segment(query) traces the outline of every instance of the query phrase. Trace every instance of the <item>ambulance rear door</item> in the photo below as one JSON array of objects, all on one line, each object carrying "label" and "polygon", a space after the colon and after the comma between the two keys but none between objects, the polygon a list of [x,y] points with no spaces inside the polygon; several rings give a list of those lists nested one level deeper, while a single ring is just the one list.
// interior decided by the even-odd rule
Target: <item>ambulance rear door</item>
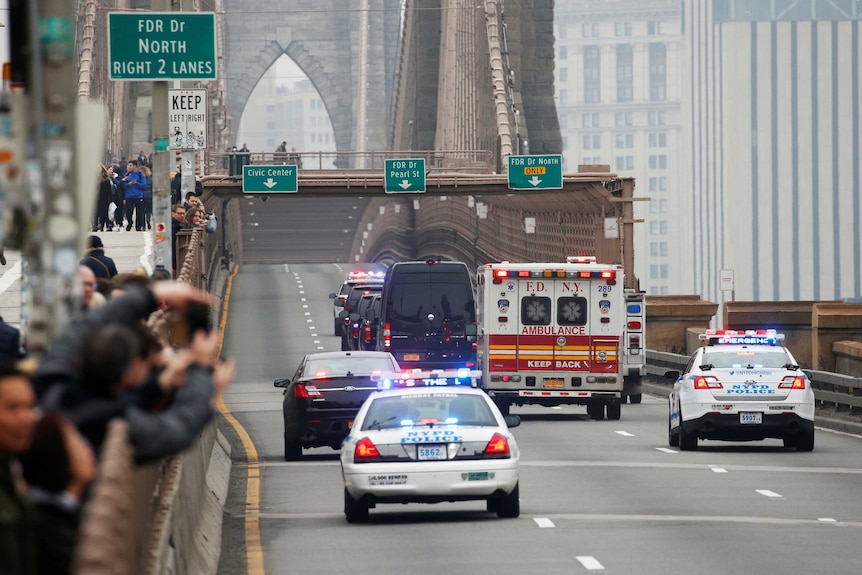
[{"label": "ambulance rear door", "polygon": [[593,278],[590,282],[588,291],[590,295],[589,316],[588,324],[591,337],[591,347],[590,358],[592,365],[590,370],[594,373],[618,373],[620,340],[623,333],[623,323],[625,315],[623,292],[623,284],[610,283],[605,279]]}]

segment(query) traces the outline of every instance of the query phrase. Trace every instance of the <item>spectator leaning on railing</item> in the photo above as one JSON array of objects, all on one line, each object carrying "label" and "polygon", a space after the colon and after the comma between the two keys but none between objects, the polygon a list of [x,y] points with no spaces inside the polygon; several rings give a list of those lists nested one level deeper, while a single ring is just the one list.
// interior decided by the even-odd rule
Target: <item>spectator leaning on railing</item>
[{"label": "spectator leaning on railing", "polygon": [[[159,281],[147,289],[131,285],[124,294],[110,301],[103,307],[85,314],[65,328],[53,343],[33,378],[43,406],[57,409],[76,426],[98,452],[104,439],[108,422],[117,417],[125,419],[129,427],[129,437],[137,462],[146,461],[177,453],[192,444],[213,414],[212,400],[232,379],[234,372],[233,360],[219,361],[215,357],[218,338],[216,331],[195,333],[188,350],[171,359],[164,369],[174,374],[169,387],[177,389],[172,401],[162,412],[144,410],[142,402],[132,399],[146,384],[153,368],[153,353],[138,331],[142,322],[163,303],[176,312],[185,313],[193,302],[208,304],[209,296],[186,285],[168,281]],[[175,379],[177,373],[182,375],[180,384]]]}]

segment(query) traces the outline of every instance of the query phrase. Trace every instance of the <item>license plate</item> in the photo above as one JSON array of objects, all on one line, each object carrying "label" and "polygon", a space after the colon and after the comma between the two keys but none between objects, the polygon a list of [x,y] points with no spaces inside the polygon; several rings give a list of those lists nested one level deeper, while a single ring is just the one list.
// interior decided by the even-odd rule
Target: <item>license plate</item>
[{"label": "license plate", "polygon": [[420,355],[418,354],[404,354],[403,356],[403,360],[406,361],[420,361]]},{"label": "license plate", "polygon": [[739,414],[740,420],[740,424],[744,425],[749,424],[762,424],[762,412],[742,412]]},{"label": "license plate", "polygon": [[447,450],[445,445],[428,445],[426,446],[418,446],[418,452],[417,456],[418,460],[447,460]]},{"label": "license plate", "polygon": [[564,379],[546,379],[542,381],[545,388],[563,388],[564,384]]}]

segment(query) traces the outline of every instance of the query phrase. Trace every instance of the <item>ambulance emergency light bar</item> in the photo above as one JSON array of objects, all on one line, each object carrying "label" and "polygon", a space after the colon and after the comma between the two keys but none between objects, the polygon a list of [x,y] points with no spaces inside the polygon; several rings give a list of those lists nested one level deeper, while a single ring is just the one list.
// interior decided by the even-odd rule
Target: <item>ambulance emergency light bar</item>
[{"label": "ambulance emergency light bar", "polygon": [[572,278],[591,279],[591,278],[612,280],[616,279],[616,270],[569,271],[556,269],[530,270],[512,270],[494,269],[493,276],[495,280],[501,280],[505,278]]},{"label": "ambulance emergency light bar", "polygon": [[472,370],[465,368],[458,369],[422,371],[416,370],[371,377],[377,380],[377,390],[398,389],[425,387],[477,387],[482,374],[481,370]]},{"label": "ambulance emergency light bar", "polygon": [[747,330],[743,331],[733,330],[715,330],[709,329],[704,333],[699,335],[699,339],[707,342],[707,345],[768,345],[773,346],[777,345],[784,340],[785,336],[773,329],[763,330]]}]

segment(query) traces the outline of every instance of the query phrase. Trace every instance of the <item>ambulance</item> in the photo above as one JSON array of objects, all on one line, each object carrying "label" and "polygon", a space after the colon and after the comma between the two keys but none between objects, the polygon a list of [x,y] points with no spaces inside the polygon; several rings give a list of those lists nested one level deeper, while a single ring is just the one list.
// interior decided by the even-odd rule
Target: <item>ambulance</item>
[{"label": "ambulance", "polygon": [[477,360],[483,373],[483,387],[505,415],[511,406],[532,404],[550,406],[566,404],[585,405],[592,419],[620,419],[622,403],[629,399],[635,404],[641,401],[641,378],[646,373],[644,345],[645,310],[644,292],[624,288],[624,271],[621,265],[596,263],[595,257],[568,257],[566,263],[488,263],[477,270],[478,314]]}]

